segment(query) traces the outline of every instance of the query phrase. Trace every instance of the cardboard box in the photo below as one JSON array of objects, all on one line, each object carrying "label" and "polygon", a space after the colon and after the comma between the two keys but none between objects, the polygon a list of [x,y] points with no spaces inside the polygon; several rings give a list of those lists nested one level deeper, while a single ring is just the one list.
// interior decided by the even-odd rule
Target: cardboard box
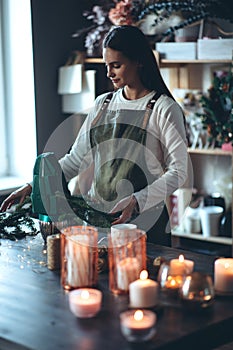
[{"label": "cardboard box", "polygon": [[156,43],[155,48],[160,54],[162,59],[163,58],[173,60],[192,60],[196,59],[196,42],[158,42],[160,43]]},{"label": "cardboard box", "polygon": [[198,39],[197,46],[197,58],[200,59],[232,59],[233,49],[233,39]]}]

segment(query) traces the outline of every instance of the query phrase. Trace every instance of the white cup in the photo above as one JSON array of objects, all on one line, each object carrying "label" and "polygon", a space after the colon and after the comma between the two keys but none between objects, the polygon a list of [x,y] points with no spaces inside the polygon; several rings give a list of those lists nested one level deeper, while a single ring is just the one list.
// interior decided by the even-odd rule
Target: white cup
[{"label": "white cup", "polygon": [[201,208],[199,214],[200,212],[202,231],[203,237],[218,236],[219,232],[219,226],[220,218],[223,212],[223,208],[218,206],[207,206],[202,208]]},{"label": "white cup", "polygon": [[131,240],[130,238],[132,233],[133,232],[137,229],[137,225],[133,224],[130,224],[124,223],[122,224],[118,224],[111,226],[111,237],[113,244],[118,245],[123,245]]},{"label": "white cup", "polygon": [[184,224],[185,230],[189,233],[200,233],[201,231],[201,221],[199,213],[199,208],[195,208],[187,207],[185,212],[184,219]]}]

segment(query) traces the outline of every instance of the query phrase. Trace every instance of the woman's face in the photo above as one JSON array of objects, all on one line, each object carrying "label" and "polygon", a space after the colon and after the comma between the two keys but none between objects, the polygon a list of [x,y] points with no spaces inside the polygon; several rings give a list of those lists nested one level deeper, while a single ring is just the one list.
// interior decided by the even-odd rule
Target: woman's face
[{"label": "woman's face", "polygon": [[130,60],[126,57],[119,51],[114,50],[109,48],[103,48],[103,58],[107,68],[107,77],[111,80],[113,84],[115,89],[121,88],[125,86],[132,88],[136,88],[138,84],[141,84],[139,75],[138,70],[138,63]]}]

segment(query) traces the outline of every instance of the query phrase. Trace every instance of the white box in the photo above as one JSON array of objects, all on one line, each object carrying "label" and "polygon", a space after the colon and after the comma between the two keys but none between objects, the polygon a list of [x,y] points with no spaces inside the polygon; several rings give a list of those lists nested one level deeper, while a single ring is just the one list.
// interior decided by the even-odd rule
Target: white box
[{"label": "white box", "polygon": [[173,60],[191,60],[196,59],[196,42],[158,42],[160,43],[156,43],[155,48],[160,54],[162,58]]},{"label": "white box", "polygon": [[200,59],[232,59],[233,47],[233,39],[198,39],[197,46],[197,58]]},{"label": "white box", "polygon": [[87,114],[92,107],[94,103],[95,95],[95,75],[96,71],[94,70],[88,70],[82,72],[82,81],[81,92],[79,93],[67,94],[63,94],[62,97],[62,112],[65,113],[85,113]]},{"label": "white box", "polygon": [[58,73],[58,94],[75,94],[81,92],[82,88],[82,83],[83,65],[81,64],[73,64],[75,65],[71,65],[60,67]]}]

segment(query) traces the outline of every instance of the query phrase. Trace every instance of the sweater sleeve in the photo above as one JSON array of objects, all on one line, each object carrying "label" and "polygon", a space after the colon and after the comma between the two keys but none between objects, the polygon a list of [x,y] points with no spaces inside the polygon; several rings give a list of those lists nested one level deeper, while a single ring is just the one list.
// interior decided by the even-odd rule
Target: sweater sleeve
[{"label": "sweater sleeve", "polygon": [[145,188],[135,193],[135,196],[139,204],[140,212],[142,212],[166,200],[168,196],[172,194],[176,190],[184,185],[188,181],[190,165],[187,149],[187,144],[185,127],[183,117],[183,113],[179,105],[168,97],[162,98],[162,102],[158,100],[155,106],[150,119],[148,127],[148,132],[150,136],[147,140],[149,144],[147,145],[150,150],[147,162],[149,170],[154,174],[155,180]]}]

